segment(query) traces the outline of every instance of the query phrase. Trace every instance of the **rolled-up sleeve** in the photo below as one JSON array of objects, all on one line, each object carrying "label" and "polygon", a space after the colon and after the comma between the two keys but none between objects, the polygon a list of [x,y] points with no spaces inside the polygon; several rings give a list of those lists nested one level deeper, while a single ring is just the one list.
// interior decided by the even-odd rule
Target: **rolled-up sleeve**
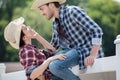
[{"label": "rolled-up sleeve", "polygon": [[97,23],[93,21],[81,8],[79,8],[75,7],[77,8],[72,8],[71,13],[71,18],[75,20],[77,24],[81,25],[81,27],[82,27],[86,30],[91,34],[92,34],[92,44],[94,44],[101,45],[102,41],[102,37],[103,33],[102,29],[100,28],[98,24],[95,24]]}]

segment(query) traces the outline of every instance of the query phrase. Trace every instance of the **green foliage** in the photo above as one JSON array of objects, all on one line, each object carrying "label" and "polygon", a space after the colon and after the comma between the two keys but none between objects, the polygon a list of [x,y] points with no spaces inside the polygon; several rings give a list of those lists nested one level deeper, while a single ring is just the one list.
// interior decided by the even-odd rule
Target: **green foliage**
[{"label": "green foliage", "polygon": [[24,0],[0,0],[0,62],[3,61],[14,61],[19,60],[17,58],[15,59],[16,56],[12,54],[11,55],[11,57],[9,53],[16,53],[15,51],[17,51],[12,49],[14,48],[12,48],[8,51],[7,47],[10,45],[7,43],[6,42],[3,35],[4,35],[4,30],[5,26],[9,23],[7,22],[10,22],[13,16],[14,9],[17,7],[20,7],[20,5],[23,9],[26,5],[26,1]]},{"label": "green foliage", "polygon": [[103,43],[104,51],[107,57],[108,56],[114,55],[115,51],[114,41],[116,36],[120,33],[119,31],[120,29],[118,29],[120,25],[120,15],[119,17],[120,13],[120,4],[112,0],[89,0],[89,4],[86,10],[87,10],[88,14],[102,27],[104,33],[103,38]]},{"label": "green foliage", "polygon": [[[0,61],[17,61],[19,60],[18,55],[18,50],[15,49],[10,46],[10,44],[5,41],[3,35],[5,26],[12,20],[13,20],[20,17],[24,17],[25,19],[25,24],[29,26],[34,29],[40,34],[47,40],[50,41],[51,37],[52,27],[51,29],[52,25],[52,21],[47,21],[44,17],[43,18],[37,10],[31,10],[30,8],[33,2],[34,1],[28,0],[17,0],[13,2],[13,0],[2,0],[3,3],[0,9],[0,14],[1,12],[0,19],[1,19],[0,24],[1,25],[0,30],[1,30],[0,33],[1,36],[0,37],[1,37],[0,40],[2,43],[0,43],[1,44],[0,47],[1,47],[0,50]],[[39,45],[37,41],[34,41],[32,42],[41,48],[44,48],[40,46],[42,45]]]},{"label": "green foliage", "polygon": [[[52,27],[51,29],[52,25],[52,21],[47,21],[41,14],[40,16],[40,12],[38,10],[34,10],[30,9],[32,2],[27,2],[27,4],[26,8],[23,9],[19,7],[15,9],[13,15],[14,15],[13,19],[17,18],[21,16],[22,18],[23,16],[25,20],[25,24],[31,27],[32,28],[47,40],[50,41],[51,37]],[[32,41],[37,45],[40,46],[41,49],[41,45],[39,44],[35,41]],[[21,12],[22,10],[22,14]]]},{"label": "green foliage", "polygon": [[82,8],[86,8],[88,4],[88,0],[66,0],[65,6],[66,5],[73,5],[78,6],[78,5]]},{"label": "green foliage", "polygon": [[82,1],[84,0],[66,0],[66,3],[64,4],[73,5],[77,5]]},{"label": "green foliage", "polygon": [[116,29],[117,34],[120,34],[120,14],[119,14],[117,15],[116,16],[116,20],[115,24],[117,28]]},{"label": "green foliage", "polygon": [[[25,24],[29,26],[34,29],[47,40],[49,41],[51,40],[52,26],[52,20],[48,21],[42,16],[38,10],[31,10],[30,8],[34,0],[0,0],[0,62],[7,61],[17,61],[19,60],[18,55],[18,50],[16,50],[10,46],[10,44],[6,42],[3,36],[5,26],[12,20],[16,18],[20,17],[20,16],[25,18]],[[64,4],[67,5],[74,5],[78,6],[78,5],[86,10],[90,17],[96,21],[102,28],[104,33],[103,38],[103,46],[106,56],[114,55],[115,51],[115,47],[113,41],[114,43],[115,38],[119,33],[120,35],[120,3],[115,2],[112,0],[66,0],[68,1]],[[37,41],[34,40],[33,43],[37,45],[41,48],[44,48],[39,45]]]}]

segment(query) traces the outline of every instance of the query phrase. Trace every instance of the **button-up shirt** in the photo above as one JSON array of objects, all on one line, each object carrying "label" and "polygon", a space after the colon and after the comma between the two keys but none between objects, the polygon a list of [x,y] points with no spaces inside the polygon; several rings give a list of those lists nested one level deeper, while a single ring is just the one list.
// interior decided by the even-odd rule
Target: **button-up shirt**
[{"label": "button-up shirt", "polygon": [[[89,57],[91,49],[94,44],[99,45],[101,45],[102,37],[103,33],[101,28],[84,12],[84,10],[78,7],[74,6],[61,6],[60,9],[59,15],[59,19],[54,18],[56,19],[53,22],[53,31],[51,43],[56,49],[63,48],[61,49],[70,48],[74,48],[78,51],[80,59],[79,60],[79,65],[80,69],[84,69],[85,68],[84,64],[84,60],[88,55]],[[60,36],[59,31],[58,25],[59,27],[59,21],[60,23],[60,28],[61,26],[65,34],[66,38],[61,38],[61,34]],[[98,57],[103,57],[104,55],[103,50],[102,52],[102,48],[101,47],[98,53]]]},{"label": "button-up shirt", "polygon": [[[45,49],[47,50],[39,50],[36,46],[28,44],[26,45],[24,45],[24,46],[20,48],[19,56],[21,64],[23,65],[25,70],[26,70],[26,75],[28,78],[28,80],[31,80],[30,77],[31,72],[37,67],[43,63],[46,59],[48,57],[52,55],[53,55],[52,51]],[[47,69],[46,69],[43,74],[45,75],[45,80],[50,80],[50,71]]]}]

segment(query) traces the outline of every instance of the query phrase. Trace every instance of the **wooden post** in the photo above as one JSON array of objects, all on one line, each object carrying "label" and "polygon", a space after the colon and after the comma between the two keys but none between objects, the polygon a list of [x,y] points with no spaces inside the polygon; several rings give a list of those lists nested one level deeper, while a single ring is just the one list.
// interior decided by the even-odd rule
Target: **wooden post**
[{"label": "wooden post", "polygon": [[[119,34],[116,38],[117,39],[113,42],[116,44],[116,56],[119,60],[120,56],[120,36]],[[117,63],[119,65],[115,65],[117,66],[116,69],[116,80],[120,80],[120,64],[118,60]]]},{"label": "wooden post", "polygon": [[0,63],[0,75],[5,73],[6,67],[4,63]]},{"label": "wooden post", "polygon": [[2,74],[5,74],[6,66],[4,65],[6,64],[0,63],[0,80],[2,80],[1,77]]}]

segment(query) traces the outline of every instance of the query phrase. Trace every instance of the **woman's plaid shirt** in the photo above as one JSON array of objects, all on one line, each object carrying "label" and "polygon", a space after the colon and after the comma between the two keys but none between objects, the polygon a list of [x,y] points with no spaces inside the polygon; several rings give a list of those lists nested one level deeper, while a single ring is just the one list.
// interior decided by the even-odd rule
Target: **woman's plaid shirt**
[{"label": "woman's plaid shirt", "polygon": [[[61,6],[60,9],[59,15],[59,19],[55,19],[53,22],[53,31],[51,43],[56,49],[60,48],[65,49],[65,47],[68,48],[74,48],[78,51],[80,59],[79,62],[80,69],[84,69],[85,68],[84,63],[85,56],[86,58],[90,53],[91,48],[93,44],[101,45],[102,37],[103,33],[101,28],[84,12],[83,9],[80,8],[75,6]],[[59,29],[58,27],[60,21],[60,28],[61,26],[63,30],[65,35],[66,35],[66,38],[65,39],[61,39],[60,35],[59,34]],[[103,50],[102,52],[102,48],[100,48],[99,52],[98,57],[103,57],[104,55]]]},{"label": "woman's plaid shirt", "polygon": [[[23,68],[26,69],[26,75],[28,79],[29,80],[31,80],[30,77],[31,72],[38,66],[42,64],[46,59],[48,57],[52,56],[53,54],[53,52],[52,51],[47,49],[43,50],[39,50],[36,46],[28,44],[26,45],[24,45],[24,46],[20,48],[19,56],[21,64],[25,67]],[[50,71],[47,69],[46,69],[43,74],[45,75],[45,80],[50,80]]]}]

